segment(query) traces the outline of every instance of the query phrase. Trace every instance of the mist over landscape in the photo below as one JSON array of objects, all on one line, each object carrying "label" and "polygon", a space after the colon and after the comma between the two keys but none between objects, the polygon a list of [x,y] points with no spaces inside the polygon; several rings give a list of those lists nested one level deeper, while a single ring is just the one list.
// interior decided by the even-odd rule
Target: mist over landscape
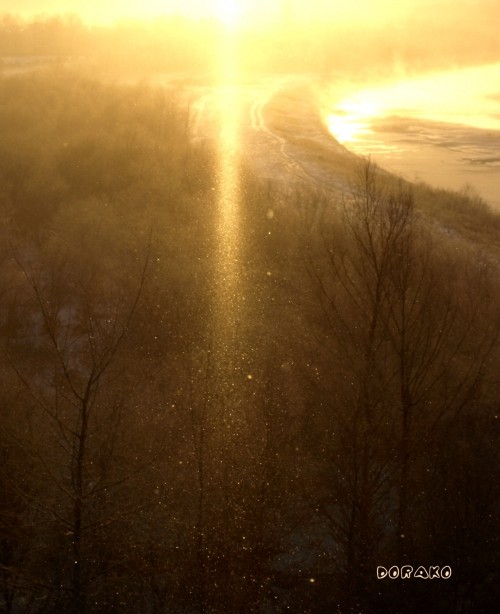
[{"label": "mist over landscape", "polygon": [[143,613],[494,614],[499,600],[498,562],[500,358],[500,12],[496,0],[361,1],[349,4],[322,0],[238,0],[141,2],[0,1],[0,610],[9,613]]}]

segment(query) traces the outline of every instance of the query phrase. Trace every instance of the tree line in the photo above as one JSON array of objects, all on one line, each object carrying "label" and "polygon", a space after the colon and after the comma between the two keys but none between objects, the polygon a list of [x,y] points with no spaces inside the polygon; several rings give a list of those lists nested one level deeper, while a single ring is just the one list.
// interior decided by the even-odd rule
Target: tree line
[{"label": "tree line", "polygon": [[[496,26],[496,8],[485,2],[479,7],[443,10],[430,16],[427,12],[413,13],[404,20],[363,26],[331,22],[303,22],[297,19],[285,23],[265,21],[258,25],[244,24],[238,35],[238,45],[234,52],[241,70],[250,73],[314,73],[329,78],[333,75],[351,78],[354,70],[359,78],[387,77],[403,71],[411,73],[498,61],[500,51]],[[5,12],[0,17],[0,65],[8,68],[13,59],[49,59],[54,62],[67,60],[88,62],[93,69],[137,75],[167,71],[184,73],[210,79],[218,68],[220,39],[225,37],[223,25],[213,19],[191,19],[180,16],[162,16],[149,20],[122,20],[108,25],[87,23],[77,15],[43,14],[29,18]],[[424,42],[421,31],[429,32]]]}]

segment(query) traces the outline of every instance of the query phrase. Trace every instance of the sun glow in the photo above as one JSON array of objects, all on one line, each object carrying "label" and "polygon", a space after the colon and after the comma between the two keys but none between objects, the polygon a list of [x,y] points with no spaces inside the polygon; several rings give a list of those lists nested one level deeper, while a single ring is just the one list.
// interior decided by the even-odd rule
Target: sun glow
[{"label": "sun glow", "polygon": [[374,86],[352,93],[353,85],[344,87],[344,91],[335,96],[339,102],[333,105],[326,103],[324,115],[325,122],[331,134],[341,143],[353,143],[372,133],[371,126],[374,119],[384,117],[411,117],[418,120],[459,124],[487,130],[500,130],[500,123],[496,98],[491,96],[491,83],[498,83],[499,64],[495,63],[481,68],[474,67],[430,74],[383,85]]},{"label": "sun glow", "polygon": [[341,143],[355,142],[360,136],[371,132],[370,127],[370,120],[374,117],[381,115],[383,111],[383,107],[380,102],[369,98],[364,99],[352,98],[343,101],[339,104],[334,112],[328,114],[326,121],[330,133]]},{"label": "sun glow", "polygon": [[237,27],[239,25],[242,15],[242,8],[241,3],[236,0],[217,0],[214,11],[217,19],[223,23],[226,27],[233,28]]},{"label": "sun glow", "polygon": [[334,115],[330,115],[327,120],[327,125],[330,133],[335,137],[338,142],[342,144],[355,141],[357,136],[368,131],[368,123],[355,120],[350,116]]}]

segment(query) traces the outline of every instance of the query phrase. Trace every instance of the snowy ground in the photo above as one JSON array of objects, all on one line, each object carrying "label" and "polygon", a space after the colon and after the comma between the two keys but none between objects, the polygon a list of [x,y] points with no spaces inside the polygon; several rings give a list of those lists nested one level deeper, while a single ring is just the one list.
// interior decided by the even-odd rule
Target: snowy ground
[{"label": "snowy ground", "polygon": [[238,117],[238,139],[242,156],[260,178],[272,180],[285,188],[311,184],[327,191],[342,193],[349,187],[347,177],[355,156],[338,143],[328,132],[319,118],[312,91],[311,79],[307,77],[296,77],[284,76],[282,77],[232,85],[200,89],[192,106],[191,128],[193,140],[213,140],[217,146],[224,121],[228,119],[228,113],[236,113]]},{"label": "snowy ground", "polygon": [[411,181],[424,181],[433,186],[458,191],[467,186],[471,187],[496,209],[500,210],[499,174],[500,170],[500,132],[450,123],[403,117],[381,117],[375,121],[369,134],[358,142],[342,146],[331,136],[325,124],[320,118],[320,110],[315,93],[319,87],[312,76],[286,76],[262,78],[227,86],[198,88],[194,93],[192,128],[194,139],[216,139],[229,104],[231,113],[239,109],[241,150],[245,158],[262,178],[268,178],[285,186],[312,185],[342,194],[347,189],[349,173],[356,155],[370,155],[380,166]]}]

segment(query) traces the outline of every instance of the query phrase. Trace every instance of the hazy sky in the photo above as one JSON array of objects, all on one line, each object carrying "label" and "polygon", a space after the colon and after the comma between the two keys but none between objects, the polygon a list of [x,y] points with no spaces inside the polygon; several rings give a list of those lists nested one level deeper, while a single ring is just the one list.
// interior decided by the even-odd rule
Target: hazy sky
[{"label": "hazy sky", "polygon": [[217,16],[228,20],[242,18],[246,21],[263,22],[275,19],[280,13],[285,4],[291,5],[291,12],[297,21],[309,18],[333,20],[339,22],[375,22],[401,19],[414,12],[435,14],[441,9],[457,11],[474,6],[478,7],[490,4],[499,0],[408,0],[165,0],[0,0],[0,13],[9,12],[28,16],[53,13],[78,14],[86,21],[110,21],[131,17],[151,17],[163,14],[180,14],[192,17]]}]

